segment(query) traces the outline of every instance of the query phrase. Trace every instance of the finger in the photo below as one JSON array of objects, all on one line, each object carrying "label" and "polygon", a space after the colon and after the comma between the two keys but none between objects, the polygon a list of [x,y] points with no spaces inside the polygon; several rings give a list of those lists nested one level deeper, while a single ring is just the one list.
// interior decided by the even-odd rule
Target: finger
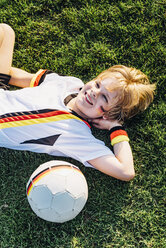
[{"label": "finger", "polygon": [[88,119],[87,118],[88,122],[92,122],[94,120],[92,119]]},{"label": "finger", "polygon": [[101,121],[101,119],[96,119],[92,120],[92,123],[100,123]]},{"label": "finger", "polygon": [[92,125],[97,128],[101,129],[102,127],[101,128],[100,124],[94,123]]}]

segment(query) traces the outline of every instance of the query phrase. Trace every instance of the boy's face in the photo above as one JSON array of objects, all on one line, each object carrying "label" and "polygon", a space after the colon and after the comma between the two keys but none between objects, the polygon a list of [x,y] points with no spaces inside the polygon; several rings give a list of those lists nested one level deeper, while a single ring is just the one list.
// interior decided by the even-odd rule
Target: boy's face
[{"label": "boy's face", "polygon": [[112,89],[115,84],[117,84],[117,79],[115,78],[106,78],[102,80],[98,79],[93,81],[91,81],[84,86],[76,98],[75,103],[76,112],[82,116],[84,118],[98,118],[103,116],[105,112],[109,111],[111,108],[115,103],[115,97],[117,96],[117,92],[115,91],[111,91],[111,87]]}]

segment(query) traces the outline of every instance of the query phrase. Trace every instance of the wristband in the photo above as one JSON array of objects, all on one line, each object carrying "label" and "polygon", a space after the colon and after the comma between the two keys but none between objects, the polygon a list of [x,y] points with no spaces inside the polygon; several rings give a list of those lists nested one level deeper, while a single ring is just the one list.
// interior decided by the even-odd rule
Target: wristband
[{"label": "wristband", "polygon": [[5,89],[6,90],[10,88],[10,86],[8,85],[11,78],[11,76],[6,74],[0,73],[0,88]]},{"label": "wristband", "polygon": [[118,143],[123,141],[127,141],[129,142],[128,134],[127,133],[124,128],[125,127],[119,126],[115,126],[117,127],[114,127],[109,131],[111,143],[112,146]]}]

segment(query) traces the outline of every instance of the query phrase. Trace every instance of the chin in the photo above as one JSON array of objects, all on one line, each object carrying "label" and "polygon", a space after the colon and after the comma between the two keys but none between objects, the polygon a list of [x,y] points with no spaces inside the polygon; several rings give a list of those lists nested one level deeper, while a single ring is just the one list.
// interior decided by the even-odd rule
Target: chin
[{"label": "chin", "polygon": [[91,117],[82,112],[80,112],[80,116],[82,116],[82,118],[86,119],[91,118]]}]

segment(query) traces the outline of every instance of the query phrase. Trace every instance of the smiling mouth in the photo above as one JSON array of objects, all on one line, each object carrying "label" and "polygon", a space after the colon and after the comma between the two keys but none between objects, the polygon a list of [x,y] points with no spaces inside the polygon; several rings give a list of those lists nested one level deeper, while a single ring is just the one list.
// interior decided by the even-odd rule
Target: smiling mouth
[{"label": "smiling mouth", "polygon": [[93,105],[91,98],[86,92],[85,94],[85,99],[87,103],[88,101],[88,104]]}]

